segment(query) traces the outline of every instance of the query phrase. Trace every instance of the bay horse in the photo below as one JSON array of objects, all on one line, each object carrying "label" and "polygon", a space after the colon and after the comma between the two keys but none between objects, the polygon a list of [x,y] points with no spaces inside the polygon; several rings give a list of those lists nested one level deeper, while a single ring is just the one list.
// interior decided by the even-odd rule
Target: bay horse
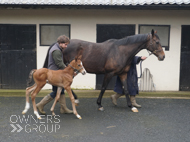
[{"label": "bay horse", "polygon": [[103,111],[104,109],[101,104],[101,101],[104,93],[108,84],[113,76],[117,75],[119,76],[123,86],[124,86],[124,93],[126,97],[127,101],[128,107],[130,107],[133,112],[138,112],[137,108],[133,107],[130,100],[127,89],[127,85],[125,80],[127,79],[127,73],[130,69],[130,65],[134,56],[140,51],[143,49],[147,49],[148,50],[157,57],[159,61],[160,61],[164,60],[165,56],[165,54],[162,48],[159,37],[158,38],[157,32],[152,29],[151,33],[144,34],[140,34],[126,37],[121,39],[111,39],[101,43],[94,43],[76,39],[70,39],[70,45],[69,43],[67,48],[63,51],[64,62],[67,62],[77,54],[77,52],[76,52],[78,48],[83,48],[82,60],[84,68],[86,69],[87,73],[100,74],[105,74],[101,90],[99,96],[97,100],[98,108],[99,106],[98,110]]},{"label": "bay horse", "polygon": [[75,105],[75,101],[71,90],[71,85],[73,81],[74,72],[81,73],[84,75],[86,73],[85,69],[84,69],[81,61],[82,55],[76,57],[72,60],[64,70],[55,70],[57,71],[46,69],[48,68],[42,68],[37,70],[35,69],[30,72],[29,79],[31,83],[32,77],[32,75],[35,82],[35,83],[33,86],[26,88],[26,103],[25,108],[22,113],[23,114],[25,114],[28,110],[30,108],[29,99],[29,95],[31,92],[31,96],[34,112],[38,119],[41,119],[36,107],[35,98],[38,93],[43,87],[46,83],[49,83],[50,84],[58,87],[56,97],[53,104],[51,108],[52,115],[55,115],[54,110],[56,104],[59,99],[62,88],[64,88],[67,92],[68,93],[72,104],[73,112],[79,120],[83,118],[77,113]]}]

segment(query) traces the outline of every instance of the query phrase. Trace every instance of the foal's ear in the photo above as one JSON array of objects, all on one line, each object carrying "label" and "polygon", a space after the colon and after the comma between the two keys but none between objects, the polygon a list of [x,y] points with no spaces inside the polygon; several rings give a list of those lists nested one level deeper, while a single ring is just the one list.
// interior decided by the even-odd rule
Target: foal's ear
[{"label": "foal's ear", "polygon": [[82,59],[82,55],[77,56],[75,58],[76,63],[78,61],[76,60],[81,60]]},{"label": "foal's ear", "polygon": [[79,55],[77,59],[81,60],[82,59],[82,55]]},{"label": "foal's ear", "polygon": [[84,48],[80,47],[77,49],[77,53],[76,60],[79,59],[81,60],[82,59],[83,49]]},{"label": "foal's ear", "polygon": [[152,36],[154,36],[154,32],[155,34],[154,30],[153,28],[151,32]]}]

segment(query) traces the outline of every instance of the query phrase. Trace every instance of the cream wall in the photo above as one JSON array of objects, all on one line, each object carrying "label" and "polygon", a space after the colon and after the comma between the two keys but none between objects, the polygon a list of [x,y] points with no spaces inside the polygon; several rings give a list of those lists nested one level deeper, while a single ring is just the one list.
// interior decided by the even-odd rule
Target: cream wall
[{"label": "cream wall", "polygon": [[[138,32],[138,24],[146,24],[167,25],[171,25],[170,34],[170,51],[165,51],[166,57],[164,61],[158,61],[156,57],[153,55],[143,62],[143,68],[149,68],[153,76],[153,79],[156,86],[156,90],[167,90],[178,91],[179,89],[180,52],[181,40],[181,25],[190,25],[190,11],[175,11],[159,10],[155,11],[143,10],[89,10],[67,9],[30,9],[26,10],[18,9],[11,9],[7,10],[3,9],[0,9],[0,24],[36,24],[37,30],[37,68],[41,68],[43,64],[48,47],[49,46],[44,47],[39,45],[39,24],[71,24],[71,38],[81,39],[87,41],[96,42],[96,24],[136,24],[136,35]],[[80,75],[75,77],[72,86],[74,88],[88,88],[95,89],[96,79],[95,74],[88,74],[84,76]],[[137,54],[143,56],[148,54],[146,50],[144,50]],[[50,85],[47,85],[43,88],[46,89],[51,88]]]}]

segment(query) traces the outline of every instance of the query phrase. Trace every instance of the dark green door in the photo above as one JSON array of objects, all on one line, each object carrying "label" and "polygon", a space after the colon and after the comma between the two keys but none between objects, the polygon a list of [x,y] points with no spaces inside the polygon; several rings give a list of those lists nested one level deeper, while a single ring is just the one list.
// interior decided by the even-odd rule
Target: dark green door
[{"label": "dark green door", "polygon": [[181,52],[180,69],[180,85],[179,87],[180,91],[190,91],[190,25],[182,25],[181,42]]},{"label": "dark green door", "polygon": [[26,81],[28,78],[29,73],[31,69],[35,69],[36,67],[36,25],[24,25],[0,24],[0,88],[3,89],[25,89],[26,87]]}]

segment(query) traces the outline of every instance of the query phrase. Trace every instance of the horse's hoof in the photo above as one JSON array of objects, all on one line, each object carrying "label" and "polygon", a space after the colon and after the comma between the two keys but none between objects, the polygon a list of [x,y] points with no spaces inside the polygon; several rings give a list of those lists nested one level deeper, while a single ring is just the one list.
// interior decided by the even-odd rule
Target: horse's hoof
[{"label": "horse's hoof", "polygon": [[102,111],[104,111],[104,109],[105,108],[101,107],[97,110]]},{"label": "horse's hoof", "polygon": [[138,109],[135,107],[134,106],[131,110],[133,111],[131,112],[138,112]]},{"label": "horse's hoof", "polygon": [[23,110],[22,114],[24,115],[25,113]]},{"label": "horse's hoof", "polygon": [[43,119],[40,117],[38,117],[38,119]]},{"label": "horse's hoof", "polygon": [[52,116],[55,116],[55,114],[56,113],[52,112]]}]

